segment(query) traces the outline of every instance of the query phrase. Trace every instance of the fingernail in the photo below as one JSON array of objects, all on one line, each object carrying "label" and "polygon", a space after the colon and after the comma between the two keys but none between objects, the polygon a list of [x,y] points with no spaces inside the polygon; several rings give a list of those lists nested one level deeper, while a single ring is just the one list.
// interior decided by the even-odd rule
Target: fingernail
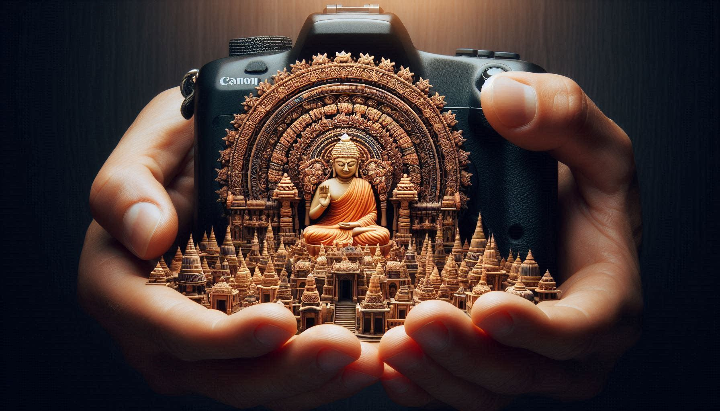
[{"label": "fingernail", "polygon": [[423,326],[415,332],[410,335],[421,347],[435,351],[440,351],[446,348],[449,342],[449,334],[447,329],[441,322],[435,321],[431,321]]},{"label": "fingernail", "polygon": [[482,329],[492,336],[503,336],[508,334],[512,331],[514,324],[512,317],[507,313],[503,311],[498,311],[482,319],[478,325]]},{"label": "fingernail", "polygon": [[360,371],[350,369],[343,371],[342,379],[343,385],[347,387],[353,389],[363,387],[369,385],[378,379],[378,378]]},{"label": "fingernail", "polygon": [[345,366],[355,361],[355,358],[349,355],[333,349],[324,349],[317,356],[317,362],[320,369],[327,372],[336,371]]},{"label": "fingernail", "polygon": [[162,217],[162,213],[156,205],[145,202],[133,204],[126,212],[123,218],[123,226],[125,242],[137,256],[143,256],[147,250],[151,239]]},{"label": "fingernail", "polygon": [[504,76],[493,76],[482,86],[481,93],[489,93],[492,101],[492,108],[503,125],[510,128],[517,128],[531,122],[535,117],[537,106],[537,96],[535,90],[529,86]]},{"label": "fingernail", "polygon": [[400,378],[393,378],[395,379],[383,380],[383,384],[385,388],[390,390],[396,393],[404,393],[408,391],[408,384]]},{"label": "fingernail", "polygon": [[271,347],[278,347],[281,345],[291,337],[287,331],[279,327],[268,324],[259,325],[255,330],[254,335],[257,341],[266,346]]}]

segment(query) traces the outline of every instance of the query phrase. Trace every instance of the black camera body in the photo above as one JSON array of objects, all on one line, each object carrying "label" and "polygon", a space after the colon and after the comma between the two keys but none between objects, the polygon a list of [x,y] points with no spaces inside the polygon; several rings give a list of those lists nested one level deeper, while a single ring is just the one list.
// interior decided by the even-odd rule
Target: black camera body
[{"label": "black camera body", "polygon": [[499,250],[505,254],[509,248],[524,258],[529,248],[542,268],[556,269],[557,201],[557,163],[548,153],[527,151],[510,143],[497,134],[485,120],[480,102],[480,89],[489,76],[504,71],[545,72],[541,67],[522,60],[514,53],[459,48],[455,56],[432,54],[415,49],[405,28],[396,15],[370,7],[345,9],[328,7],[325,12],[309,15],[293,47],[287,37],[257,37],[232,40],[230,44],[231,56],[210,62],[202,67],[197,75],[191,100],[186,108],[194,112],[196,136],[195,145],[195,222],[193,231],[197,239],[212,226],[218,234],[224,232],[229,220],[216,192],[221,187],[217,181],[218,153],[226,148],[224,140],[235,114],[243,111],[243,98],[251,93],[256,93],[256,86],[298,60],[312,60],[313,55],[324,52],[332,56],[340,50],[356,55],[367,53],[392,60],[399,66],[409,67],[417,75],[432,82],[433,90],[445,95],[445,111],[450,110],[456,114],[457,128],[463,131],[463,149],[470,153],[468,171],[473,174],[466,209],[460,214],[459,227],[463,240],[469,238],[474,230],[477,217],[481,211],[486,233],[494,235]]}]

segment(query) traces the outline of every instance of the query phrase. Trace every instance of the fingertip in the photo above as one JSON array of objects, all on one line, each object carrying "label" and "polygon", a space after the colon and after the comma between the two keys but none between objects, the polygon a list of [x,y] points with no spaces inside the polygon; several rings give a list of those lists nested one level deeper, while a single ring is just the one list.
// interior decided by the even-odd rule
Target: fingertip
[{"label": "fingertip", "polygon": [[[196,312],[194,316],[186,316],[186,320],[180,328],[174,331],[178,336],[181,348],[174,350],[178,356],[188,360],[207,359],[248,358],[258,357],[280,348],[295,335],[296,331],[294,318],[290,312],[291,321],[283,311],[289,311],[283,307],[275,307],[271,304],[260,304],[245,308],[239,312],[229,316],[215,310],[208,310]],[[189,347],[195,347],[191,353],[183,354]]]},{"label": "fingertip", "polygon": [[380,359],[377,344],[361,343],[361,356],[355,363],[351,364],[351,367],[360,367],[362,371],[379,378],[383,375],[385,364]]},{"label": "fingertip", "polygon": [[342,326],[331,324],[323,324],[314,326],[302,332],[299,336],[301,339],[318,351],[332,352],[336,352],[341,356],[346,356],[351,359],[346,365],[360,358],[362,351],[360,342],[354,334]]},{"label": "fingertip", "polygon": [[343,385],[349,389],[356,390],[363,388],[377,381],[383,375],[384,367],[384,363],[379,358],[377,348],[373,345],[366,343],[361,343],[361,354],[359,358],[344,369],[342,377]]},{"label": "fingertip", "polygon": [[467,339],[468,333],[473,326],[466,314],[450,303],[442,301],[431,300],[424,302],[413,308],[408,315],[404,325],[406,333],[428,353],[432,356],[445,353],[447,348],[459,339],[463,340]]},{"label": "fingertip", "polygon": [[146,260],[157,257],[165,252],[172,244],[177,234],[177,216],[174,210],[163,210],[157,205],[151,202],[139,202],[130,206],[122,217],[122,229],[121,240],[126,247],[141,259]]},{"label": "fingertip", "polygon": [[424,357],[424,353],[422,349],[411,337],[407,335],[403,326],[399,326],[393,328],[384,334],[380,342],[378,349],[378,353],[381,360],[394,368],[401,368],[404,370],[417,366]]},{"label": "fingertip", "polygon": [[91,188],[90,207],[93,216],[97,222],[136,256],[145,260],[158,257],[169,249],[175,240],[178,229],[178,217],[174,206],[164,187],[155,178],[146,165],[136,161],[131,164],[116,165],[109,160],[96,177]]},{"label": "fingertip", "polygon": [[461,316],[467,318],[463,312],[453,305],[447,302],[438,300],[425,301],[414,307],[408,314],[404,325],[406,333],[412,337],[414,333],[427,324],[431,322],[443,323],[447,326],[452,327],[462,320]]},{"label": "fingertip", "polygon": [[294,334],[297,330],[297,322],[292,312],[282,305],[275,303],[263,303],[247,307],[240,311],[241,314],[245,314],[255,322],[260,323],[264,323],[269,322],[279,327],[286,329]]},{"label": "fingertip", "polygon": [[531,321],[535,323],[543,320],[539,317],[543,315],[533,303],[522,298],[502,292],[496,291],[484,295],[477,299],[473,307],[471,313],[472,322],[493,338],[504,343],[515,334],[522,334],[520,332]]},{"label": "fingertip", "polygon": [[399,352],[405,344],[412,341],[405,331],[404,326],[398,326],[388,330],[383,336],[378,346],[378,354],[381,360],[385,361],[387,358],[391,357]]},{"label": "fingertip", "polygon": [[296,334],[296,321],[291,312],[284,307],[279,306],[278,304],[266,303],[247,307],[235,316],[229,316],[230,320],[238,319],[234,326],[238,329],[253,329],[252,338],[252,342],[255,346],[255,350],[248,350],[248,356],[258,356],[274,350],[280,347]]},{"label": "fingertip", "polygon": [[537,111],[537,95],[535,89],[530,85],[509,76],[503,76],[499,74],[491,77],[483,86],[481,92],[481,103],[483,94],[485,98],[485,104],[483,104],[484,112],[488,113],[493,119],[500,122],[503,127],[513,129],[520,128],[532,122],[536,115]]},{"label": "fingertip", "polygon": [[[556,105],[556,99],[565,102],[566,98],[555,98],[556,94],[567,95],[565,81],[565,77],[553,74],[541,73],[513,72],[506,72],[493,75],[483,86],[481,92],[481,104],[486,118],[490,124],[499,134],[525,149],[536,151],[545,151],[553,149],[562,144],[566,137],[563,133],[546,132],[549,124],[553,125],[562,122],[563,118],[557,118],[559,109]],[[577,111],[574,106],[568,112],[574,113]],[[561,123],[556,125],[562,127]]]}]

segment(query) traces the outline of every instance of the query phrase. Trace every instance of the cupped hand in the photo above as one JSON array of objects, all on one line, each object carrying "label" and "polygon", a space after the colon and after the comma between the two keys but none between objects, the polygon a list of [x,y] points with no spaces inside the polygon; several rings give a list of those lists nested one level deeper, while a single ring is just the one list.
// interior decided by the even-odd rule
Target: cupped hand
[{"label": "cupped hand", "polygon": [[360,225],[358,222],[342,222],[338,224],[340,229],[353,229],[361,226]]},{"label": "cupped hand", "polygon": [[177,88],[159,94],[139,115],[101,169],[91,189],[90,204],[94,219],[87,232],[79,266],[78,293],[82,306],[103,325],[119,343],[129,363],[138,369],[155,390],[165,393],[199,393],[237,407],[264,405],[274,409],[307,409],[348,396],[373,383],[382,373],[382,364],[378,359],[376,347],[360,344],[356,337],[342,327],[330,325],[315,326],[296,337],[296,320],[290,311],[278,304],[262,304],[249,307],[229,316],[219,311],[207,309],[167,287],[146,285],[147,276],[154,266],[145,259],[157,258],[173,244],[180,224],[190,224],[193,184],[193,122],[182,119],[179,109],[182,98]]},{"label": "cupped hand", "polygon": [[448,303],[437,301],[424,302],[411,310],[403,327],[396,327],[384,335],[379,346],[380,357],[387,364],[383,383],[390,397],[403,405],[418,406],[437,400],[459,409],[497,409],[508,403],[515,395],[538,394],[566,400],[590,398],[599,392],[616,361],[639,338],[642,297],[637,250],[641,231],[640,208],[631,142],[622,129],[604,115],[573,80],[558,75],[511,72],[494,76],[482,89],[481,100],[485,115],[495,130],[511,142],[526,149],[549,151],[559,162],[559,202],[560,210],[559,273],[552,273],[562,289],[562,299],[535,304],[511,294],[495,291],[482,295],[473,306],[470,317]]}]

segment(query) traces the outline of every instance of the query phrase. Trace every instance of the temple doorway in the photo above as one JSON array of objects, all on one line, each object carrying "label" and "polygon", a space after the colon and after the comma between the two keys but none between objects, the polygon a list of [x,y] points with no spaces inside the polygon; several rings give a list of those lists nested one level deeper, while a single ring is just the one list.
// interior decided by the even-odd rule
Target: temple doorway
[{"label": "temple doorway", "polygon": [[348,278],[344,278],[339,281],[338,288],[338,301],[352,301],[353,296],[352,287],[352,280]]}]

